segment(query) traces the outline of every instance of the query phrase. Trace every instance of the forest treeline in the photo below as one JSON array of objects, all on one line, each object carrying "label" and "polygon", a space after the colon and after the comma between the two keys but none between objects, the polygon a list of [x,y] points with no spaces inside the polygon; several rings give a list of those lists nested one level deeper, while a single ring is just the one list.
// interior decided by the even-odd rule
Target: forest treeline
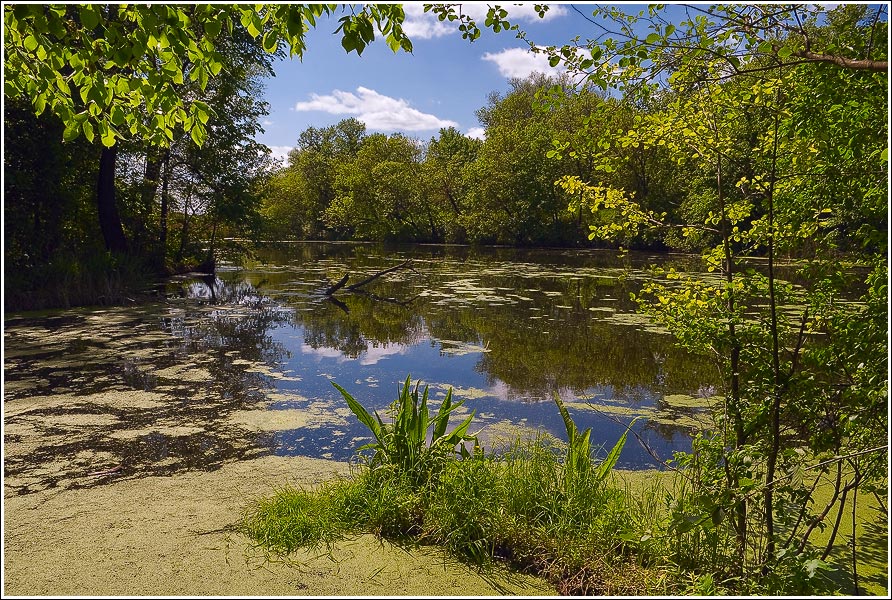
[{"label": "forest treeline", "polygon": [[[625,131],[647,108],[636,108],[593,89],[575,89],[566,78],[552,78],[536,73],[524,79],[512,78],[507,93],[491,92],[486,105],[477,110],[477,118],[485,130],[485,139],[470,138],[454,128],[445,128],[427,140],[368,132],[362,122],[350,117],[330,127],[311,127],[301,133],[286,165],[272,175],[261,208],[267,235],[273,239],[347,239],[381,241],[527,245],[586,245],[593,215],[581,206],[569,209],[574,199],[555,184],[561,177],[571,175],[634,191],[644,202],[657,208],[678,205],[685,198],[686,175],[656,150],[613,145],[611,153],[619,165],[599,171],[594,152],[579,151],[572,156],[554,157],[555,144],[570,143],[596,121],[609,148],[611,136]],[[628,239],[627,245],[664,245],[669,239]]]},{"label": "forest treeline", "polygon": [[[320,239],[527,245],[600,245],[697,251],[711,247],[720,236],[709,224],[718,188],[700,154],[679,161],[677,147],[709,144],[702,94],[719,90],[739,105],[754,82],[753,77],[721,77],[702,85],[666,86],[648,95],[608,92],[591,75],[579,85],[538,74],[510,81],[506,93],[493,92],[477,113],[486,139],[473,139],[450,127],[427,140],[369,131],[355,118],[295,133],[296,144],[284,166],[271,160],[268,148],[254,141],[270,108],[260,98],[274,61],[285,56],[283,47],[270,47],[266,34],[257,36],[253,21],[235,20],[231,35],[219,39],[207,66],[191,55],[181,63],[179,77],[166,64],[158,76],[156,113],[147,125],[118,99],[148,94],[142,77],[88,80],[71,66],[98,59],[92,46],[61,48],[60,70],[39,74],[53,80],[32,102],[7,94],[4,115],[4,223],[8,305],[37,306],[121,300],[126,281],[211,264],[224,239],[255,240]],[[877,251],[885,240],[886,74],[810,62],[781,69],[779,83],[783,93],[782,136],[810,144],[813,175],[800,192],[814,210],[824,210],[820,225],[834,234],[839,251]],[[752,202],[759,139],[772,116],[746,110],[723,125],[727,201],[753,204],[745,219],[757,222],[764,210]],[[608,241],[591,230],[630,216],[616,206],[598,205],[579,184],[626,195],[651,219],[666,226],[622,228]],[[822,33],[862,52],[872,14],[865,5],[837,11]],[[82,86],[66,100],[82,112],[50,111],[50,89],[62,89],[55,72]],[[44,10],[45,28],[78,15],[76,6]],[[14,30],[20,19],[38,19],[38,12],[22,7],[4,13]],[[788,256],[809,256],[808,234],[804,229],[801,244],[784,249]],[[19,39],[26,52],[47,53],[34,36]],[[885,40],[875,36],[873,54],[883,56]],[[134,31],[137,47],[149,33]],[[184,18],[180,13],[157,10],[168,18]],[[103,99],[114,107],[101,111]]]}]

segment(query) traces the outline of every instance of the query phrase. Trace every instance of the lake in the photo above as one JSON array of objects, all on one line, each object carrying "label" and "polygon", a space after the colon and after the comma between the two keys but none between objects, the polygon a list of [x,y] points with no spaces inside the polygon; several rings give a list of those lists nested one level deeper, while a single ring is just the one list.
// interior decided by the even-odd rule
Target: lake
[{"label": "lake", "polygon": [[[593,443],[611,447],[636,415],[633,429],[642,443],[630,437],[618,466],[635,469],[658,467],[651,453],[665,460],[675,451],[690,449],[691,436],[710,421],[707,408],[717,402],[718,374],[712,362],[677,348],[670,335],[637,312],[630,297],[651,274],[648,264],[696,268],[700,258],[682,255],[617,254],[611,251],[410,246],[398,247],[349,243],[297,243],[263,247],[249,260],[221,264],[215,277],[178,277],[167,284],[157,302],[135,307],[82,309],[6,315],[4,336],[4,438],[13,444],[4,465],[8,485],[21,494],[53,486],[76,487],[110,479],[216,468],[226,462],[273,453],[349,460],[369,438],[331,382],[339,383],[367,408],[384,414],[407,376],[427,387],[434,406],[452,389],[462,415],[476,412],[471,428],[489,448],[517,435],[545,434],[567,439],[553,396],[559,393],[580,429],[591,427]],[[404,266],[351,292],[344,287],[327,297],[325,289],[348,273],[348,286],[399,264]]]}]

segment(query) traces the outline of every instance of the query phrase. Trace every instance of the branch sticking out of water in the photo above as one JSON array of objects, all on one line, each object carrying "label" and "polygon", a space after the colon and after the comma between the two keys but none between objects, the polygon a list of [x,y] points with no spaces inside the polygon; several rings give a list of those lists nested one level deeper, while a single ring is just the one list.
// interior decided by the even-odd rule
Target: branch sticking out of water
[{"label": "branch sticking out of water", "polygon": [[353,293],[363,293],[376,300],[380,300],[394,303],[404,305],[414,301],[417,297],[405,301],[401,301],[393,298],[383,298],[360,288],[369,284],[384,275],[406,268],[418,273],[411,265],[411,260],[406,261],[378,272],[363,280],[345,287],[346,282],[349,280],[350,274],[346,274],[338,281],[325,290],[324,294],[344,311],[349,312],[343,303],[335,301],[334,293],[342,288],[346,291]]},{"label": "branch sticking out of water", "polygon": [[[410,261],[406,260],[404,262],[384,270],[378,272],[364,280],[346,287],[347,290],[354,291],[359,288],[368,284],[380,277],[403,268],[411,268]],[[346,274],[342,281],[346,282],[347,275]]]},{"label": "branch sticking out of water", "polygon": [[344,286],[349,278],[349,273],[347,273],[337,282],[324,291],[326,296],[330,296],[339,289]]}]

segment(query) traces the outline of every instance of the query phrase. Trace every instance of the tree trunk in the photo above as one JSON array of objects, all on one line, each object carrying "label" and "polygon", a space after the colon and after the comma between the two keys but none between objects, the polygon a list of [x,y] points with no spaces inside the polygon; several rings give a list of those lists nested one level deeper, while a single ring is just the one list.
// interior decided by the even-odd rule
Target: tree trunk
[{"label": "tree trunk", "polygon": [[110,148],[103,147],[101,155],[97,191],[97,203],[99,222],[105,244],[107,250],[117,253],[124,253],[128,252],[128,246],[115,200],[115,171],[117,150],[114,146]]},{"label": "tree trunk", "polygon": [[189,213],[189,205],[193,189],[192,187],[195,181],[190,178],[190,183],[184,199],[183,212],[183,219],[182,228],[180,234],[180,244],[175,259],[178,264],[182,261],[188,237]]},{"label": "tree trunk", "polygon": [[160,257],[162,266],[166,260],[168,227],[168,207],[169,205],[168,190],[170,175],[169,153],[165,155],[160,206],[160,228],[159,237]]},{"label": "tree trunk", "polygon": [[768,193],[767,192],[768,210],[768,284],[771,334],[772,338],[772,368],[773,386],[769,416],[770,434],[770,447],[767,458],[764,499],[765,503],[766,549],[763,566],[763,572],[768,573],[776,560],[774,514],[774,485],[777,459],[780,453],[780,416],[782,395],[785,387],[780,370],[780,350],[777,311],[777,305],[774,263],[775,255],[774,194],[778,145],[779,116],[775,112],[774,119],[774,134],[772,159]]},{"label": "tree trunk", "polygon": [[167,157],[167,151],[163,150],[159,152],[150,147],[147,152],[143,183],[141,193],[142,210],[147,215],[151,214],[152,210],[152,206],[159,186],[162,169]]}]

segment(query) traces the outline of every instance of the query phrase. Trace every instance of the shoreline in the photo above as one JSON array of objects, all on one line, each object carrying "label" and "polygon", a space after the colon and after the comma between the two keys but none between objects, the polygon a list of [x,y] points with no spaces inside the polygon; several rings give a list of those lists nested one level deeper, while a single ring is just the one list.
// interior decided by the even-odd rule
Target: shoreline
[{"label": "shoreline", "polygon": [[4,596],[115,595],[201,596],[376,595],[554,595],[553,588],[540,579],[505,571],[487,575],[455,561],[436,548],[404,549],[366,534],[334,545],[330,553],[301,551],[273,561],[261,550],[253,549],[250,540],[233,530],[245,506],[253,499],[287,485],[308,486],[347,472],[348,464],[320,459],[292,457],[268,457],[229,463],[214,471],[190,471],[170,476],[154,476],[77,489],[52,488],[24,495],[9,495],[9,488],[4,488]]}]

